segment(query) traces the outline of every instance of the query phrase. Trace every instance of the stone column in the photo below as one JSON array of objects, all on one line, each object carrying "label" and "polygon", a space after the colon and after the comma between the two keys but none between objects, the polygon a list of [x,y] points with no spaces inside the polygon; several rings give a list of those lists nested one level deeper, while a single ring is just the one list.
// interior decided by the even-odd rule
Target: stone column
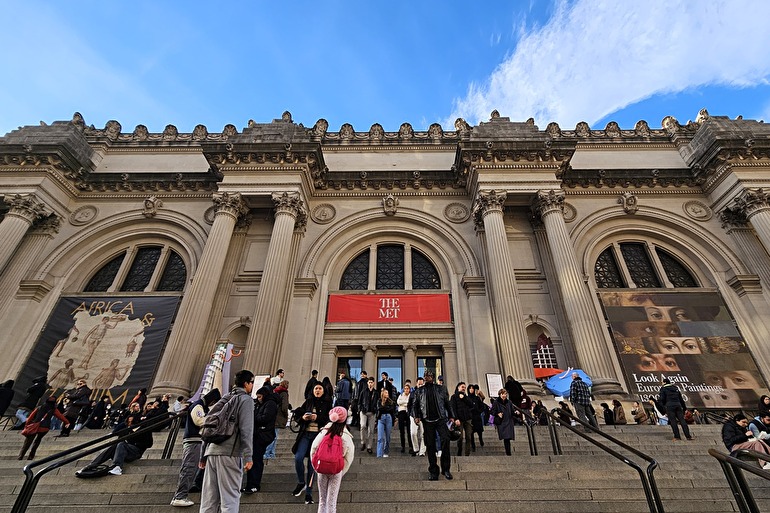
[{"label": "stone column", "polygon": [[731,208],[726,208],[719,214],[722,222],[722,227],[735,243],[733,246],[739,251],[746,262],[749,270],[759,276],[763,291],[770,293],[770,259],[765,248],[755,234],[753,229],[748,224],[748,220],[743,211]]},{"label": "stone column", "polygon": [[564,192],[554,190],[542,191],[538,192],[534,208],[536,212],[543,220],[554,266],[558,270],[556,276],[573,342],[582,368],[593,380],[595,392],[621,392],[620,383],[614,366],[615,356],[611,351],[596,309],[592,301],[590,290],[582,277],[563,216]]},{"label": "stone column", "polygon": [[215,342],[203,340],[210,317],[210,313],[225,262],[231,238],[237,221],[249,211],[240,193],[225,193],[213,194],[213,200],[217,208],[212,226],[192,282],[183,297],[177,317],[157,373],[157,378],[152,393],[163,391],[178,395],[190,395],[191,383],[199,378],[196,372],[202,373],[203,369],[196,369],[196,360],[200,346]]},{"label": "stone column", "polygon": [[503,219],[503,205],[506,198],[506,192],[490,191],[481,191],[478,195],[474,209],[475,223],[483,225],[488,253],[489,268],[487,282],[491,289],[493,317],[497,342],[497,349],[502,365],[503,376],[512,375],[530,390],[540,390],[535,381],[529,345],[522,321],[522,312],[516,288],[514,266],[511,257]]},{"label": "stone column", "polygon": [[364,353],[362,365],[362,370],[365,370],[369,376],[374,376],[376,381],[378,378],[377,372],[376,351],[376,347],[371,345],[365,345],[364,348]]},{"label": "stone column", "polygon": [[418,371],[416,351],[416,347],[413,345],[404,346],[404,373],[403,380],[411,379],[413,387],[416,382],[417,373]]},{"label": "stone column", "polygon": [[45,246],[59,230],[61,225],[61,218],[53,213],[47,217],[37,221],[25,239],[20,245],[18,250],[9,261],[5,270],[0,277],[0,319],[15,295],[21,282],[40,256]]},{"label": "stone column", "polygon": [[247,340],[244,367],[256,373],[273,373],[280,363],[275,361],[281,353],[279,326],[285,289],[288,279],[292,249],[292,241],[295,224],[304,222],[306,215],[304,203],[299,193],[273,193],[272,199],[275,205],[275,219],[265,264],[259,289],[255,311]]},{"label": "stone column", "polygon": [[767,253],[770,253],[770,195],[761,188],[757,189],[745,189],[734,201],[734,209],[743,215],[750,222]]},{"label": "stone column", "polygon": [[4,272],[6,265],[21,242],[28,229],[37,221],[48,217],[50,213],[42,202],[33,194],[17,194],[4,197],[4,202],[11,207],[0,224],[0,261],[0,273]]}]

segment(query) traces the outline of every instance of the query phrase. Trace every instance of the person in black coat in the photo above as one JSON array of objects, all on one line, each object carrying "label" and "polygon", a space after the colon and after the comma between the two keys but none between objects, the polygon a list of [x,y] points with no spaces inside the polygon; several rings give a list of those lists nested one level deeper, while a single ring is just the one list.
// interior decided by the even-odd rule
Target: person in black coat
[{"label": "person in black coat", "polygon": [[0,416],[4,415],[6,411],[10,405],[14,396],[14,392],[13,388],[14,384],[14,380],[8,380],[0,385]]},{"label": "person in black coat", "polygon": [[33,383],[26,391],[27,394],[24,400],[18,405],[16,413],[17,421],[12,429],[22,429],[31,411],[35,409],[40,399],[49,387],[46,376],[41,376],[33,379]]},{"label": "person in black coat", "polygon": [[[480,390],[478,385],[468,385],[468,396],[473,404],[472,432],[478,435],[480,447],[484,447],[483,434],[484,427],[489,411],[489,409],[478,394]],[[471,450],[475,452],[475,442],[473,436],[471,439]]]},{"label": "person in black coat", "polygon": [[[313,396],[305,401],[300,407],[293,410],[293,416],[301,421],[302,427],[292,448],[295,459],[295,469],[297,480],[297,485],[292,493],[297,497],[305,491],[306,501],[312,501],[312,488],[315,472],[310,461],[310,452],[313,441],[320,431],[329,421],[329,412],[332,408],[331,397],[325,393],[323,383],[318,383],[313,390]],[[304,465],[307,459],[307,466]],[[310,504],[313,502],[305,502]]]},{"label": "person in black coat", "polygon": [[[730,420],[723,425],[722,430],[722,436],[723,442],[727,449],[731,452],[741,449],[750,449],[764,454],[770,457],[770,447],[765,442],[756,439],[748,428],[749,422],[745,415],[738,413]],[[758,460],[759,465],[765,470],[770,470],[770,463],[763,460]]]},{"label": "person in black coat", "polygon": [[510,375],[508,375],[504,387],[508,394],[508,400],[512,402],[516,407],[521,407],[524,391],[523,386]]},{"label": "person in black coat", "polygon": [[684,417],[685,404],[681,393],[677,387],[671,383],[669,379],[663,379],[663,385],[659,392],[659,401],[664,405],[668,419],[669,424],[672,429],[675,442],[681,439],[677,423],[681,424],[686,438],[689,440],[693,439]]},{"label": "person in black coat", "polygon": [[503,441],[506,455],[511,455],[511,440],[515,439],[514,420],[514,411],[512,403],[509,399],[507,390],[502,389],[498,392],[499,396],[494,403],[491,410],[491,414],[495,419],[494,423],[498,431],[498,438]]},{"label": "person in black coat", "polygon": [[461,430],[463,434],[457,443],[457,456],[463,455],[463,437],[465,440],[465,446],[464,451],[465,457],[470,455],[473,433],[473,418],[475,414],[475,407],[473,401],[469,396],[466,389],[466,383],[460,382],[456,387],[455,391],[450,400]]},{"label": "person in black coat", "polygon": [[261,481],[264,469],[264,455],[267,447],[271,444],[275,437],[275,423],[281,399],[268,387],[263,387],[257,390],[254,414],[253,455],[253,467],[246,472],[246,484],[242,492],[248,494],[259,492],[261,487]]}]

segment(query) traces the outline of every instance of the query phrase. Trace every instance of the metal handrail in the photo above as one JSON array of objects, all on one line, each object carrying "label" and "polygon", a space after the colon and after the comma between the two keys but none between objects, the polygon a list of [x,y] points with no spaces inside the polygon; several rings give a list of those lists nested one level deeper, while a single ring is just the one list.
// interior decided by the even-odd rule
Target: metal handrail
[{"label": "metal handrail", "polygon": [[[547,412],[549,423],[558,422],[564,427],[598,447],[609,454],[635,469],[639,475],[648,505],[650,513],[664,513],[663,505],[653,473],[658,466],[657,462],[654,458],[583,421],[565,410],[559,409],[560,414],[564,415],[580,424],[586,429],[605,438],[646,461],[649,463],[645,470],[638,464],[616,451],[589,436],[570,424],[565,423],[558,417],[551,412]],[[554,427],[553,432],[554,452],[558,444],[559,450],[558,454],[561,454],[558,432]]]},{"label": "metal handrail", "polygon": [[[712,448],[708,450],[709,455],[717,459],[722,469],[735,500],[741,513],[761,513],[759,509],[742,471],[747,471],[766,480],[770,480],[770,472],[732,456],[720,452]],[[768,455],[751,450],[745,449],[739,449],[730,454],[743,455],[748,455],[763,461],[770,461]]]},{"label": "metal handrail", "polygon": [[530,455],[534,456],[538,455],[537,445],[534,432],[531,425],[527,422],[527,418],[525,414],[524,410],[511,403],[511,406],[521,415],[522,421],[527,433]]},{"label": "metal handrail", "polygon": [[[134,426],[126,427],[117,431],[30,463],[24,466],[22,470],[25,475],[25,480],[10,513],[24,513],[29,505],[39,480],[46,474],[81,458],[118,444],[123,441],[132,439],[144,433],[151,431],[168,422],[172,421],[172,428],[167,438],[166,446],[169,447],[168,439],[176,437],[176,432],[179,428],[179,421],[174,425],[174,421],[186,415],[186,412],[156,416],[141,422]],[[32,469],[48,463],[49,464],[35,473]],[[164,459],[166,459],[166,448],[164,448]],[[170,450],[167,456],[170,457]]]}]

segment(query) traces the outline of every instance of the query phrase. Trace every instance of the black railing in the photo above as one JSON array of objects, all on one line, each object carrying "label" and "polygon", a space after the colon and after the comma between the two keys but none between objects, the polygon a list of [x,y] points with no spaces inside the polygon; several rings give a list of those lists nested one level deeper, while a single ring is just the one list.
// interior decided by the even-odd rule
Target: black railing
[{"label": "black railing", "polygon": [[770,481],[770,472],[760,468],[754,463],[750,463],[741,460],[733,456],[749,456],[760,461],[770,461],[768,455],[751,450],[744,449],[740,449],[728,455],[720,452],[712,448],[707,451],[711,456],[717,459],[722,469],[735,500],[741,513],[761,513],[754,499],[753,495],[744,475],[742,471],[747,471],[766,480]]},{"label": "black railing", "polygon": [[[152,417],[134,426],[124,428],[117,431],[27,464],[22,470],[25,475],[25,480],[10,513],[24,513],[29,505],[38,483],[44,475],[63,466],[126,440],[130,440],[148,431],[153,431],[165,427],[164,424],[170,424],[170,428],[161,459],[170,459],[172,448],[182,420],[188,412],[181,412],[175,414]],[[46,465],[35,473],[32,469]]]},{"label": "black railing", "polygon": [[534,456],[538,455],[537,445],[534,430],[532,429],[532,425],[528,421],[528,414],[523,410],[515,405],[511,403],[511,405],[514,409],[520,415],[528,437],[528,441],[530,453],[533,457]]},{"label": "black railing", "polygon": [[[650,513],[664,513],[664,509],[653,473],[658,466],[657,462],[654,458],[587,423],[570,413],[560,409],[557,415],[551,412],[547,412],[549,424],[557,423],[616,458],[633,468],[638,472]],[[609,447],[597,440],[588,436],[586,430],[605,438],[629,452],[648,462],[646,469],[622,454]],[[551,429],[554,454],[562,454],[558,431],[552,425]],[[586,429],[581,431],[569,422],[564,422],[564,417],[572,420]]]}]

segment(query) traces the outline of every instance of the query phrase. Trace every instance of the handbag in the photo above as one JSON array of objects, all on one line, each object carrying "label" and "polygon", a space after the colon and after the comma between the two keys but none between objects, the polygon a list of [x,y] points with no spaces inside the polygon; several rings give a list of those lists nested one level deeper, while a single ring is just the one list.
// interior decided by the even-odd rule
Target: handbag
[{"label": "handbag", "polygon": [[29,418],[21,432],[22,436],[29,436],[34,435],[41,431],[41,425],[44,420],[49,416],[46,413],[39,421],[33,422],[29,421],[31,420]]},{"label": "handbag", "polygon": [[493,418],[493,424],[496,426],[500,426],[502,423],[503,419],[500,417],[496,415],[494,415]]}]

